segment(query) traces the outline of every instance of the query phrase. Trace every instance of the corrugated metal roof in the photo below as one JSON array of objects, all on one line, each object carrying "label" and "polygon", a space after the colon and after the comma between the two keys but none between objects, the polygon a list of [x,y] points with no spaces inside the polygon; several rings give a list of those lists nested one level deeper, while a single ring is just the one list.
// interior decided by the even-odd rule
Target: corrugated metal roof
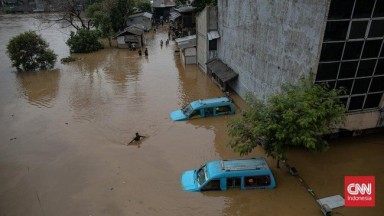
[{"label": "corrugated metal roof", "polygon": [[220,38],[220,35],[218,31],[212,31],[208,32],[208,39],[211,40],[215,39]]},{"label": "corrugated metal roof", "polygon": [[191,12],[195,11],[196,7],[190,6],[181,6],[183,7],[175,8],[175,10],[181,13],[184,13]]},{"label": "corrugated metal roof", "polygon": [[219,78],[221,81],[226,82],[238,76],[238,74],[236,73],[229,67],[225,64],[219,59],[216,59],[211,61],[206,64],[208,69],[211,70],[212,74],[216,74]]},{"label": "corrugated metal roof", "polygon": [[196,35],[190,35],[192,36],[188,36],[181,38],[179,38],[175,39],[176,44],[177,42],[178,47],[182,49],[196,46],[197,42],[196,44]]},{"label": "corrugated metal roof", "polygon": [[132,18],[144,16],[145,17],[151,19],[153,15],[151,13],[145,12],[144,13],[140,13],[134,14],[129,16],[128,18]]},{"label": "corrugated metal roof", "polygon": [[175,11],[171,12],[170,13],[169,19],[171,20],[174,20],[181,16],[181,14]]},{"label": "corrugated metal roof", "polygon": [[126,28],[122,31],[118,33],[115,37],[121,36],[126,34],[128,33],[136,35],[141,35],[145,32],[137,26],[133,25],[132,25]]}]

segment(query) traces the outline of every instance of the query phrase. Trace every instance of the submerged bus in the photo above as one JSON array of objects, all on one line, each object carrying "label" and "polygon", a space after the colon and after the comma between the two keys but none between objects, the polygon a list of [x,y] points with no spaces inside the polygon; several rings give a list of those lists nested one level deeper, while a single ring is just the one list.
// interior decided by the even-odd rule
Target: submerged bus
[{"label": "submerged bus", "polygon": [[170,118],[174,121],[179,121],[191,119],[198,118],[213,116],[218,116],[225,115],[234,114],[235,112],[234,106],[231,100],[227,97],[216,97],[218,98],[203,99],[194,101],[189,104],[183,108],[170,113]]},{"label": "submerged bus", "polygon": [[215,161],[209,162],[194,170],[189,170],[183,173],[181,177],[181,182],[182,188],[186,191],[195,192],[200,191],[219,190],[224,191],[231,188],[238,188],[242,190],[255,189],[272,189],[276,187],[276,182],[272,172],[269,167],[264,157],[260,157],[258,158],[227,160]]}]

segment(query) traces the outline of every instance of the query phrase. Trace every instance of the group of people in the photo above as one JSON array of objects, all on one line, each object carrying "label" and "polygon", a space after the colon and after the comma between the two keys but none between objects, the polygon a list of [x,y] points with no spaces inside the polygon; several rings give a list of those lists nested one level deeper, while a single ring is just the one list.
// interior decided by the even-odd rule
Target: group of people
[{"label": "group of people", "polygon": [[[148,50],[149,49],[145,48],[144,53],[145,56],[148,56]],[[140,48],[138,52],[139,56],[142,56],[142,51]]]},{"label": "group of people", "polygon": [[[166,42],[166,46],[170,45],[169,44],[169,39],[167,39]],[[160,41],[160,45],[162,48],[163,44],[163,40]]]}]

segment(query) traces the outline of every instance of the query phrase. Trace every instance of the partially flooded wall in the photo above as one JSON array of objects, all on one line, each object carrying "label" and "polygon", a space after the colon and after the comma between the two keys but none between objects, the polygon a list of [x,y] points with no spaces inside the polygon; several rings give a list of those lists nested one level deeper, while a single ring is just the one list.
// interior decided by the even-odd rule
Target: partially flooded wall
[{"label": "partially flooded wall", "polygon": [[239,95],[244,96],[246,92],[251,91],[255,93],[259,98],[264,98],[268,95],[277,91],[282,82],[296,82],[300,75],[307,74],[312,69],[317,68],[318,59],[322,37],[325,26],[325,21],[329,3],[329,0],[291,0],[287,1],[273,0],[245,0],[240,3],[238,1],[218,0],[219,16],[218,20],[221,38],[221,42],[218,48],[219,58],[235,71],[239,74],[238,80],[231,82],[231,86]]}]

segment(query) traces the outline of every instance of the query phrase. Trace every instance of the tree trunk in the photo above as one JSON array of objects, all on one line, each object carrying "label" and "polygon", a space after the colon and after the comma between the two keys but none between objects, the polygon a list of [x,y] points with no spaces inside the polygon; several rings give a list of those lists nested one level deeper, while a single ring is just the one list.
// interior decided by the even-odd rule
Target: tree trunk
[{"label": "tree trunk", "polygon": [[280,168],[280,159],[277,159],[277,168]]}]

